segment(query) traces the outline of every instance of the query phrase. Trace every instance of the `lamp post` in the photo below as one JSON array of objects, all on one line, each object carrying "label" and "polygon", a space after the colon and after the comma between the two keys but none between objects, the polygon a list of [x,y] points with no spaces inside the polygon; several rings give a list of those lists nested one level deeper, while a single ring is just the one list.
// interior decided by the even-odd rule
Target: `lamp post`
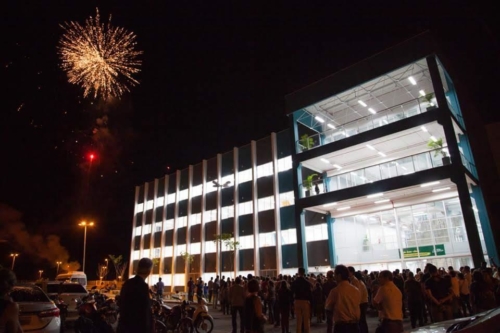
[{"label": "lamp post", "polygon": [[10,255],[12,258],[12,262],[11,269],[13,272],[14,268],[16,257],[20,254],[16,253],[11,253]]},{"label": "lamp post", "polygon": [[57,266],[57,275],[59,271],[59,268],[62,263],[61,261],[58,261],[56,262]]},{"label": "lamp post", "polygon": [[79,227],[80,226],[84,227],[84,239],[83,258],[83,272],[85,272],[85,268],[86,250],[86,241],[87,227],[91,227],[94,226],[94,222],[89,222],[83,221],[79,223]]},{"label": "lamp post", "polygon": [[39,277],[41,280],[42,276],[43,270],[39,270],[38,273],[39,271]]}]

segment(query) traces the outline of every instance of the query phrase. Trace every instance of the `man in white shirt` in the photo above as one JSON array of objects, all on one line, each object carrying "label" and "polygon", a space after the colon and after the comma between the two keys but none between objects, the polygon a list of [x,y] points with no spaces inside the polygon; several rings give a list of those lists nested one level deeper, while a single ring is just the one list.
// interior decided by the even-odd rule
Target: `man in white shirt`
[{"label": "man in white shirt", "polygon": [[366,315],[368,307],[368,293],[367,288],[364,282],[360,281],[355,275],[355,271],[354,267],[350,266],[348,267],[349,273],[349,279],[352,285],[356,287],[359,290],[361,298],[360,309],[360,319],[359,323],[360,329],[360,333],[368,333],[368,327],[366,319]]},{"label": "man in white shirt", "polygon": [[393,282],[393,273],[387,270],[385,270],[380,272],[379,279],[380,286],[377,293],[373,299],[373,304],[379,311],[380,316],[382,320],[380,326],[380,333],[399,333],[403,332],[402,294],[398,287]]}]

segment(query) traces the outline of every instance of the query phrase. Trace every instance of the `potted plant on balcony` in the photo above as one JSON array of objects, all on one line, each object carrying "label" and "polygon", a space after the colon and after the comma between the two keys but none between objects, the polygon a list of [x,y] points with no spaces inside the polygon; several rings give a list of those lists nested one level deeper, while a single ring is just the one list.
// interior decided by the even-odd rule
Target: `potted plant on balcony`
[{"label": "potted plant on balcony", "polygon": [[314,177],[316,177],[319,175],[315,173],[305,177],[307,178],[303,180],[303,187],[304,187],[306,191],[305,192],[306,197],[309,197],[311,193],[312,188],[314,184]]},{"label": "potted plant on balcony", "polygon": [[427,111],[429,111],[436,108],[435,104],[432,101],[434,97],[434,93],[427,93],[423,98],[428,104],[428,106],[426,108]]},{"label": "potted plant on balcony", "polygon": [[434,157],[436,157],[440,154],[442,155],[442,159],[443,165],[449,165],[451,162],[450,158],[447,153],[443,148],[443,138],[439,138],[438,140],[429,140],[428,145],[431,149],[434,149]]},{"label": "potted plant on balcony", "polygon": [[307,134],[303,134],[305,135],[302,135],[299,141],[300,141],[300,145],[302,146],[302,151],[305,151],[312,148],[314,144],[314,139]]}]

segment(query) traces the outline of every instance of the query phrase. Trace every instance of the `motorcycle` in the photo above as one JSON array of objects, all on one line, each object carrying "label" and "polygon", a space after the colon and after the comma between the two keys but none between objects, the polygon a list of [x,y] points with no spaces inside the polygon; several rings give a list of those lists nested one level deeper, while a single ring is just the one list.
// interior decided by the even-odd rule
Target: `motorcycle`
[{"label": "motorcycle", "polygon": [[164,304],[161,300],[152,299],[152,309],[153,315],[155,322],[155,333],[163,333],[169,331],[178,331],[181,333],[193,333],[193,320],[188,316],[187,311],[187,301],[173,307],[170,307]]},{"label": "motorcycle", "polygon": [[187,305],[187,311],[188,315],[193,321],[193,325],[197,333],[210,333],[213,329],[214,325],[213,321],[213,317],[208,313],[208,308],[206,300],[204,298],[200,298],[196,306],[194,306],[192,302]]},{"label": "motorcycle", "polygon": [[116,310],[110,308],[112,303],[107,301],[104,295],[98,293],[94,293],[88,295],[81,299],[75,299],[77,309],[80,317],[75,321],[75,333],[113,333],[114,331],[111,325],[108,321],[116,322],[117,314]]}]

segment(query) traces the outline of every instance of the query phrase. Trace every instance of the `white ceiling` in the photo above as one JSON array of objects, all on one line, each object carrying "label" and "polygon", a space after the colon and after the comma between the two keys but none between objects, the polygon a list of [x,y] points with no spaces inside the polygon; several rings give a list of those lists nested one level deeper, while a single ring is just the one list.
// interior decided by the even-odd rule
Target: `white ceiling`
[{"label": "white ceiling", "polygon": [[[429,150],[427,145],[431,135],[437,138],[444,138],[444,132],[442,126],[435,122],[424,125],[428,132],[424,132],[420,126],[367,142],[341,150],[337,151],[309,160],[303,162],[302,165],[319,173],[327,172],[330,177],[330,175],[341,174],[369,166],[383,163]],[[366,147],[367,143],[377,150],[374,151]],[[339,170],[333,166],[334,164],[343,167]],[[387,157],[380,156],[378,152],[383,152]],[[329,160],[328,165],[323,159]]]}]

